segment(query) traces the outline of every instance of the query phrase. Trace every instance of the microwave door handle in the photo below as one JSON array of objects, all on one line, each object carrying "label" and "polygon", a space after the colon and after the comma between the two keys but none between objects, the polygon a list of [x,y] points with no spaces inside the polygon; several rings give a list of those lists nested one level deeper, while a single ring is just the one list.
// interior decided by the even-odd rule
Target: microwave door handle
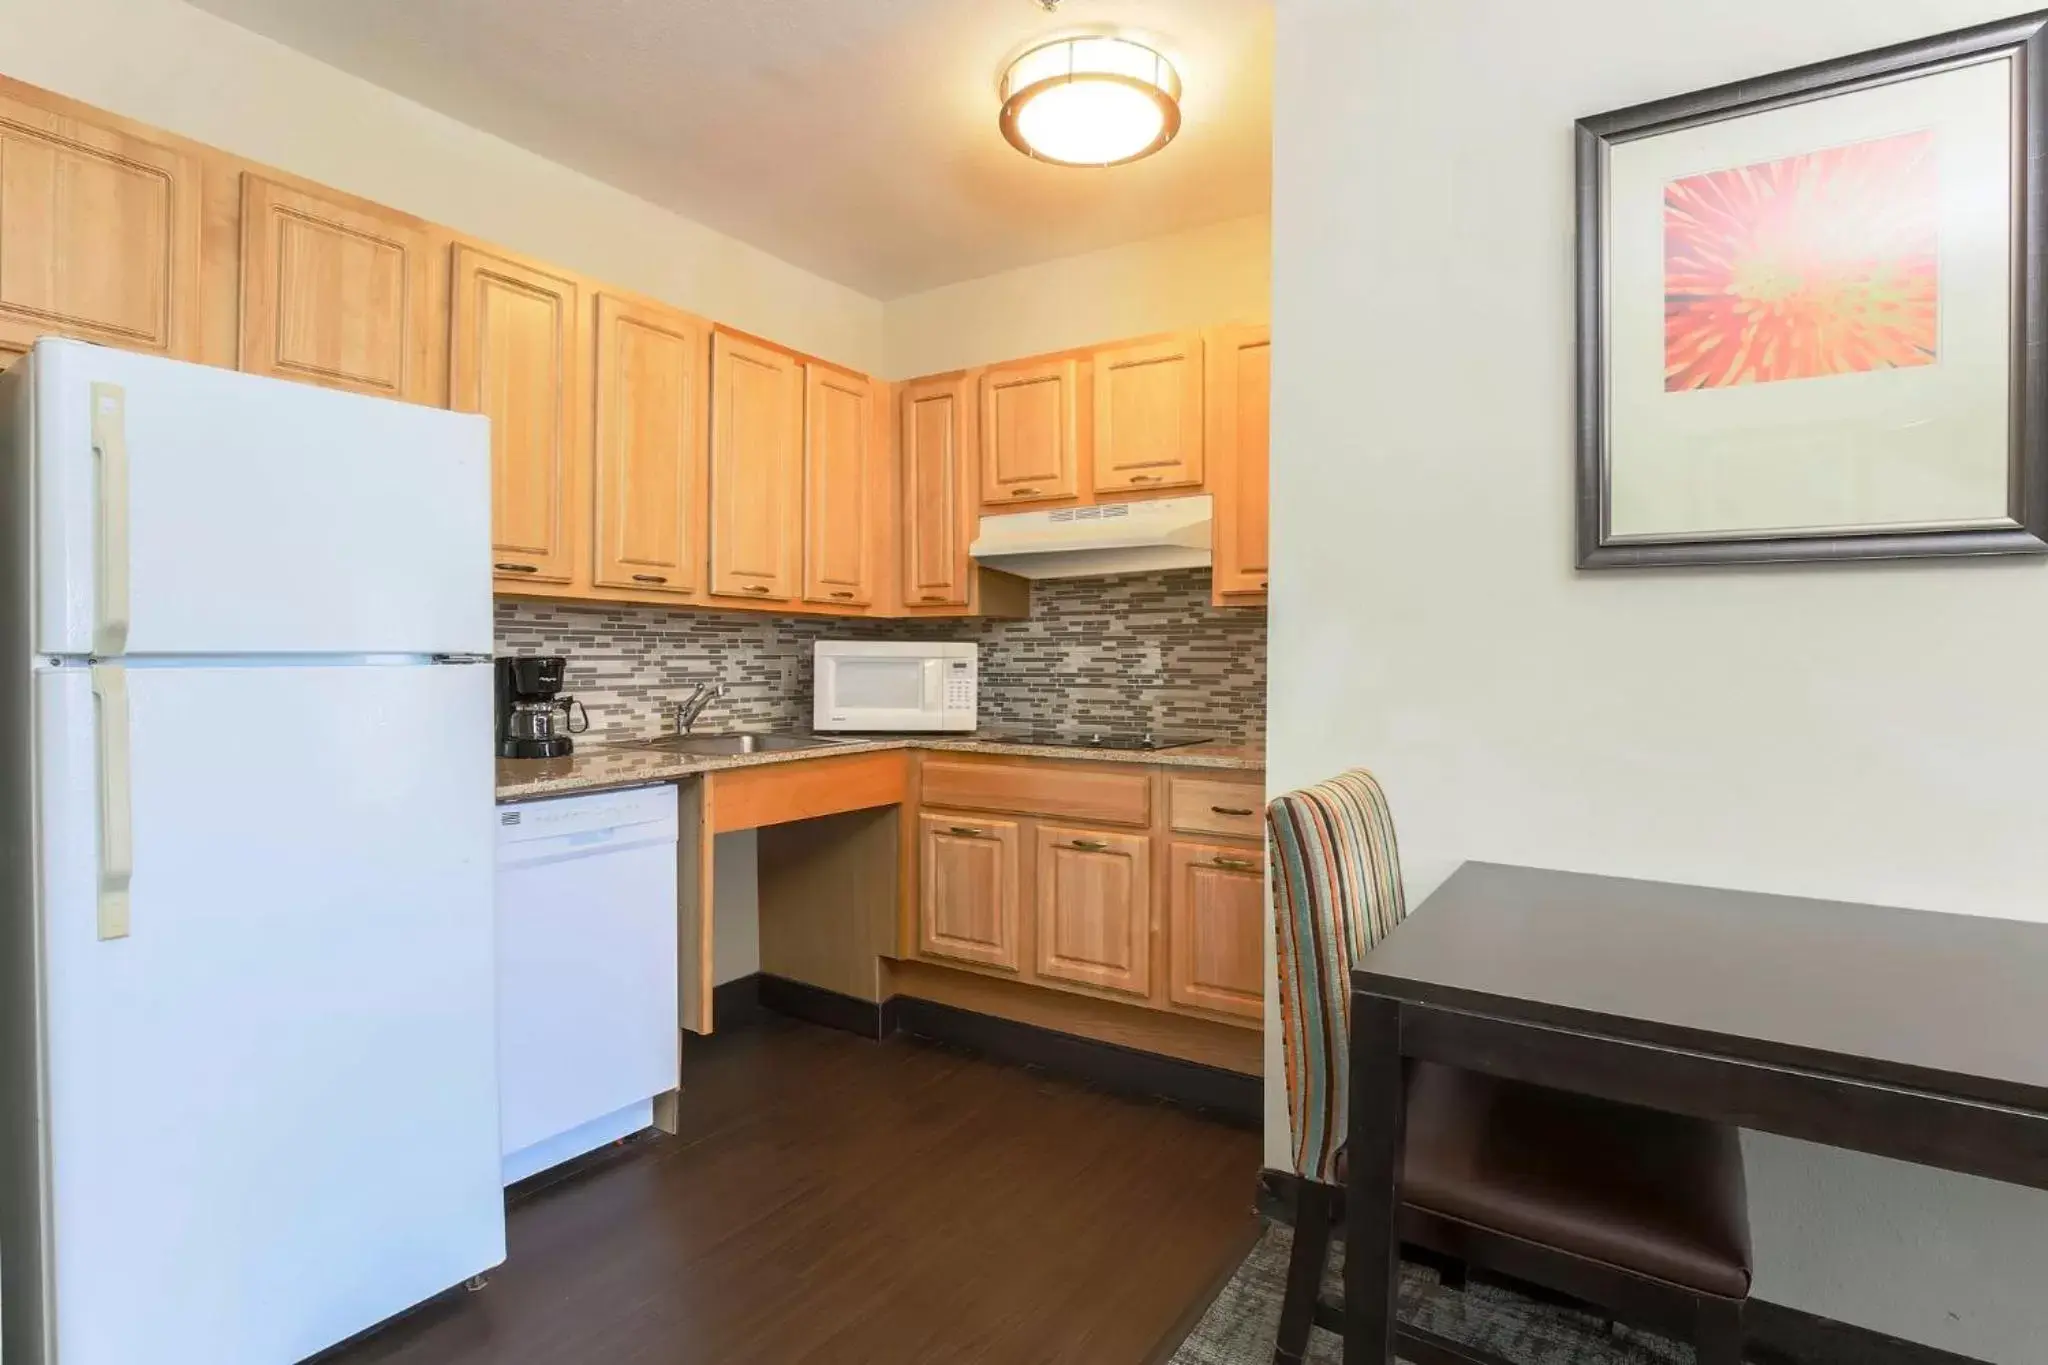
[{"label": "microwave door handle", "polygon": [[922,661],[923,693],[921,711],[926,718],[938,714],[943,705],[944,685],[943,659],[932,658]]}]

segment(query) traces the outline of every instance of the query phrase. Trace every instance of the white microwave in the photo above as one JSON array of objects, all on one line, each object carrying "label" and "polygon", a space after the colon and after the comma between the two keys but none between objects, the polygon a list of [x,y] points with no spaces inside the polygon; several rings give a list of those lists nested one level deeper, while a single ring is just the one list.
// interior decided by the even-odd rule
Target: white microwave
[{"label": "white microwave", "polygon": [[820,640],[814,646],[814,730],[884,732],[972,731],[977,725],[978,659],[976,644],[951,642],[865,642]]}]

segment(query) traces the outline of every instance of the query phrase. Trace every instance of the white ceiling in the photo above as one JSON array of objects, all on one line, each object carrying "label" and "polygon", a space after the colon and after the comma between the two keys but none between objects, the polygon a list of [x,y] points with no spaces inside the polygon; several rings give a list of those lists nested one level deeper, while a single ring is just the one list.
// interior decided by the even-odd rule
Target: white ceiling
[{"label": "white ceiling", "polygon": [[[1270,192],[1272,0],[1067,0],[1054,16],[1031,0],[258,0],[194,0],[206,10],[881,299],[1123,242],[1268,210]],[[1037,164],[1012,150],[997,131],[995,84],[1004,61],[1033,39],[1096,25],[1151,33],[1178,63],[1185,83],[1183,132],[1153,159],[1103,171]]]}]

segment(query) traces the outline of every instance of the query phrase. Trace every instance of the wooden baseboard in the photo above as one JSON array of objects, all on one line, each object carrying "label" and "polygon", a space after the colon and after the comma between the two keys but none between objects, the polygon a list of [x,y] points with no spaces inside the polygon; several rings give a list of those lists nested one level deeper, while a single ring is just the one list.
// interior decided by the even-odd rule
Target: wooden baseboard
[{"label": "wooden baseboard", "polygon": [[[1752,1297],[1744,1309],[1745,1356],[1751,1365],[1989,1365],[1981,1361]],[[1294,1172],[1267,1169],[1261,1172],[1256,1203],[1261,1213],[1278,1221],[1292,1223],[1300,1179]],[[1548,1301],[1558,1297],[1539,1287],[1514,1285]]]},{"label": "wooden baseboard", "polygon": [[1263,1073],[1263,1032],[1256,1025],[1223,1023],[917,961],[893,960],[884,963],[883,998],[895,995],[927,1000],[1095,1041],[1257,1077]]},{"label": "wooden baseboard", "polygon": [[758,977],[758,1000],[763,1009],[811,1023],[873,1039],[886,1038],[884,1006],[816,986],[764,973]]},{"label": "wooden baseboard", "polygon": [[1135,1098],[1164,1100],[1236,1126],[1257,1130],[1263,1122],[1263,1089],[1259,1077],[1114,1044],[914,997],[895,998],[896,1026],[904,1032],[1086,1084],[1094,1088]]},{"label": "wooden baseboard", "polygon": [[768,1012],[761,1003],[760,988],[762,973],[755,973],[716,985],[713,994],[713,1020],[715,1033],[756,1025],[766,1017]]},{"label": "wooden baseboard", "polygon": [[1166,1101],[1236,1126],[1258,1129],[1263,1119],[1262,1083],[1256,1076],[1101,1041],[912,996],[895,996],[878,1004],[765,973],[753,979],[760,1009],[868,1038],[885,1039],[899,1031],[1017,1065],[1026,1065],[1115,1094]]}]

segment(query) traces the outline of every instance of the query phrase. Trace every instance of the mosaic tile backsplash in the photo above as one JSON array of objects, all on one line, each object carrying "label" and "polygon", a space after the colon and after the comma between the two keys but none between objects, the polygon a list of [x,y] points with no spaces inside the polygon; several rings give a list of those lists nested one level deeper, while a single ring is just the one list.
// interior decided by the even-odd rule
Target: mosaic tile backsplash
[{"label": "mosaic tile backsplash", "polygon": [[1212,608],[1208,570],[1189,570],[1118,578],[1051,581],[1034,584],[1031,619],[1019,621],[857,621],[681,611],[628,606],[500,601],[496,608],[497,649],[502,654],[563,654],[569,659],[568,687],[589,710],[592,740],[618,741],[653,736],[669,728],[669,709],[700,680],[717,679],[729,690],[702,715],[699,729],[808,729],[812,711],[812,644],[820,638],[970,640],[980,645],[980,719],[984,729],[1198,734],[1232,742],[1263,743],[1267,622],[1263,612]]}]

